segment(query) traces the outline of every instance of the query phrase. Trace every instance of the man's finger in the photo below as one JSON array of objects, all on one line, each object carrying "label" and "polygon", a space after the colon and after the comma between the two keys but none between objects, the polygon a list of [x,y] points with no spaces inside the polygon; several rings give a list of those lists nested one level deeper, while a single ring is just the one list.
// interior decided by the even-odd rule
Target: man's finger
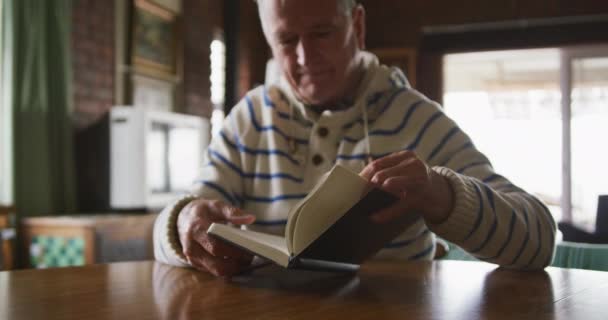
[{"label": "man's finger", "polygon": [[207,233],[208,225],[200,219],[194,222],[189,230],[190,231],[183,246],[184,250],[184,253],[191,251],[192,247],[196,245],[200,246],[213,256],[220,257],[228,257],[238,259],[243,259],[248,257],[248,253],[240,249],[221,240],[214,238]]},{"label": "man's finger", "polygon": [[401,152],[396,152],[389,155],[376,160],[367,165],[360,173],[361,176],[369,180],[371,180],[375,174],[387,168],[395,166],[406,159],[413,157],[414,153],[410,151],[399,151]]},{"label": "man's finger", "polygon": [[399,162],[397,157],[394,153],[390,155],[379,159],[377,159],[370,163],[360,172],[360,176],[370,181],[374,175],[378,172]]},{"label": "man's finger", "polygon": [[243,266],[243,263],[233,259],[227,259],[215,257],[210,254],[201,248],[193,254],[187,257],[190,264],[194,267],[199,270],[208,272],[216,276],[228,276],[233,275],[239,272]]},{"label": "man's finger", "polygon": [[239,260],[246,260],[250,258],[251,254],[243,250],[214,237],[206,233],[198,234],[192,239],[202,246],[207,252],[216,257],[225,258],[229,258]]},{"label": "man's finger", "polygon": [[213,221],[224,221],[239,225],[250,224],[255,221],[255,215],[248,214],[239,208],[229,205],[219,201],[212,201],[209,206],[209,213]]},{"label": "man's finger", "polygon": [[397,163],[391,163],[392,165],[379,171],[374,174],[370,180],[373,183],[377,185],[383,185],[386,180],[393,177],[406,176],[404,177],[412,176],[418,174],[416,166],[411,165],[418,161],[416,158],[406,158]]},{"label": "man's finger", "polygon": [[202,219],[198,219],[191,222],[187,229],[180,233],[180,240],[182,247],[182,251],[185,256],[189,256],[195,254],[195,251],[197,251],[199,244],[195,239],[199,237],[202,234],[206,234],[207,225]]},{"label": "man's finger", "polygon": [[249,214],[242,214],[244,215],[240,215],[227,217],[227,221],[237,225],[248,225],[253,223],[256,219],[257,218],[253,215]]},{"label": "man's finger", "polygon": [[396,177],[391,177],[383,181],[383,182],[380,186],[381,189],[386,191],[400,198],[404,198],[406,193],[415,193],[422,189],[427,181],[426,177],[418,176],[398,176]]}]

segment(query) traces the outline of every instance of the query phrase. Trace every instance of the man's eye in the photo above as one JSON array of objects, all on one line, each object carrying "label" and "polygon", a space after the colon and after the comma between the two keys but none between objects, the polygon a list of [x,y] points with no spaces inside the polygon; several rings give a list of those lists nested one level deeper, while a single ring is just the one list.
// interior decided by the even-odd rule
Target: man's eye
[{"label": "man's eye", "polygon": [[297,38],[287,38],[285,39],[281,39],[279,40],[279,44],[283,46],[289,46],[293,45],[297,42]]},{"label": "man's eye", "polygon": [[315,33],[315,36],[319,38],[324,38],[328,37],[331,33],[331,31],[327,30],[329,31],[319,31]]}]

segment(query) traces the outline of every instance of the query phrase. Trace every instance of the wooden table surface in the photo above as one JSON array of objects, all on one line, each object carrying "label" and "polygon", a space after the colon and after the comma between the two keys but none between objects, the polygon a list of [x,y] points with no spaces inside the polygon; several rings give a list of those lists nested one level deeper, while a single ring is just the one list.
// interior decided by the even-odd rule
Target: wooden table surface
[{"label": "wooden table surface", "polygon": [[0,272],[0,319],[125,319],[132,320],[157,319],[431,319],[608,319],[608,272],[601,272],[552,268],[539,272],[519,272],[500,269],[487,263],[456,261],[437,261],[414,263],[368,263],[354,277],[301,271],[289,272],[273,267],[260,269],[253,273],[228,280],[215,278],[189,269],[175,268],[153,262],[133,262],[70,268]]}]

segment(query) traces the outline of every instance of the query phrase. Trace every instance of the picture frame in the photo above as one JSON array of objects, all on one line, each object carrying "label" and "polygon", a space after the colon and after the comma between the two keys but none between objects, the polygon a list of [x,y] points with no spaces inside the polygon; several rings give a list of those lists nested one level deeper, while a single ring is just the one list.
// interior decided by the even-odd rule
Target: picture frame
[{"label": "picture frame", "polygon": [[381,48],[370,51],[378,57],[380,63],[390,67],[393,66],[400,68],[406,76],[412,87],[416,88],[416,69],[417,49],[408,47],[406,48]]},{"label": "picture frame", "polygon": [[148,0],[173,12],[177,13],[181,13],[182,3],[181,5],[181,0]]},{"label": "picture frame", "polygon": [[135,0],[133,8],[131,34],[131,60],[135,73],[172,81],[177,78],[178,68],[178,49],[179,39],[178,34],[177,13],[164,7],[151,0]]},{"label": "picture frame", "polygon": [[145,76],[143,75],[133,75],[132,80],[132,105],[149,110],[171,112],[175,110],[176,90],[176,86],[173,82]]}]

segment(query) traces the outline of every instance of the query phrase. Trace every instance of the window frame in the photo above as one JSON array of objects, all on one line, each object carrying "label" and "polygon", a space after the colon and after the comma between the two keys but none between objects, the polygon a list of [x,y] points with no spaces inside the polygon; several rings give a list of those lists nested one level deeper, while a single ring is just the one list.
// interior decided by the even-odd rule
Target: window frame
[{"label": "window frame", "polygon": [[[559,87],[557,89],[561,97],[560,105],[561,141],[561,161],[560,165],[561,169],[561,191],[559,203],[560,207],[562,221],[573,222],[579,216],[575,216],[574,209],[573,194],[574,182],[572,158],[573,158],[573,135],[572,128],[573,112],[572,108],[575,101],[572,100],[575,79],[574,70],[575,61],[580,59],[599,58],[608,58],[608,42],[604,44],[557,47],[553,47],[541,48],[547,50],[553,50],[559,53],[559,63],[557,73],[559,75],[558,82]],[[448,65],[445,61],[447,56],[454,54],[463,54],[461,53],[451,53],[443,55],[442,78],[445,78],[448,71]],[[478,53],[492,55],[493,50],[480,50],[464,53],[465,54]],[[507,49],[506,52],[526,51],[535,49],[517,48],[512,49]],[[444,96],[446,92],[444,88]]]},{"label": "window frame", "polygon": [[570,47],[564,47],[560,48],[561,55],[560,68],[560,90],[562,94],[561,104],[562,120],[562,194],[561,198],[562,220],[570,222],[573,221],[572,206],[572,130],[571,126],[572,112],[572,98],[571,100],[573,85],[573,63],[575,59],[608,57],[608,44],[595,45]]},{"label": "window frame", "polygon": [[[422,35],[418,52],[417,69],[421,71],[417,80],[417,90],[423,93],[429,98],[442,104],[445,91],[443,84],[443,59],[446,54],[498,50],[508,50],[550,48],[567,48],[570,54],[584,54],[586,50],[575,47],[604,45],[608,43],[608,16],[599,14],[582,16],[523,19],[507,21],[452,25],[423,26]],[[571,219],[572,209],[567,214],[562,205],[562,220]],[[571,208],[571,195],[570,200],[562,199],[568,202]],[[568,195],[571,189],[569,181],[568,186]],[[567,188],[564,182],[562,188]]]}]

